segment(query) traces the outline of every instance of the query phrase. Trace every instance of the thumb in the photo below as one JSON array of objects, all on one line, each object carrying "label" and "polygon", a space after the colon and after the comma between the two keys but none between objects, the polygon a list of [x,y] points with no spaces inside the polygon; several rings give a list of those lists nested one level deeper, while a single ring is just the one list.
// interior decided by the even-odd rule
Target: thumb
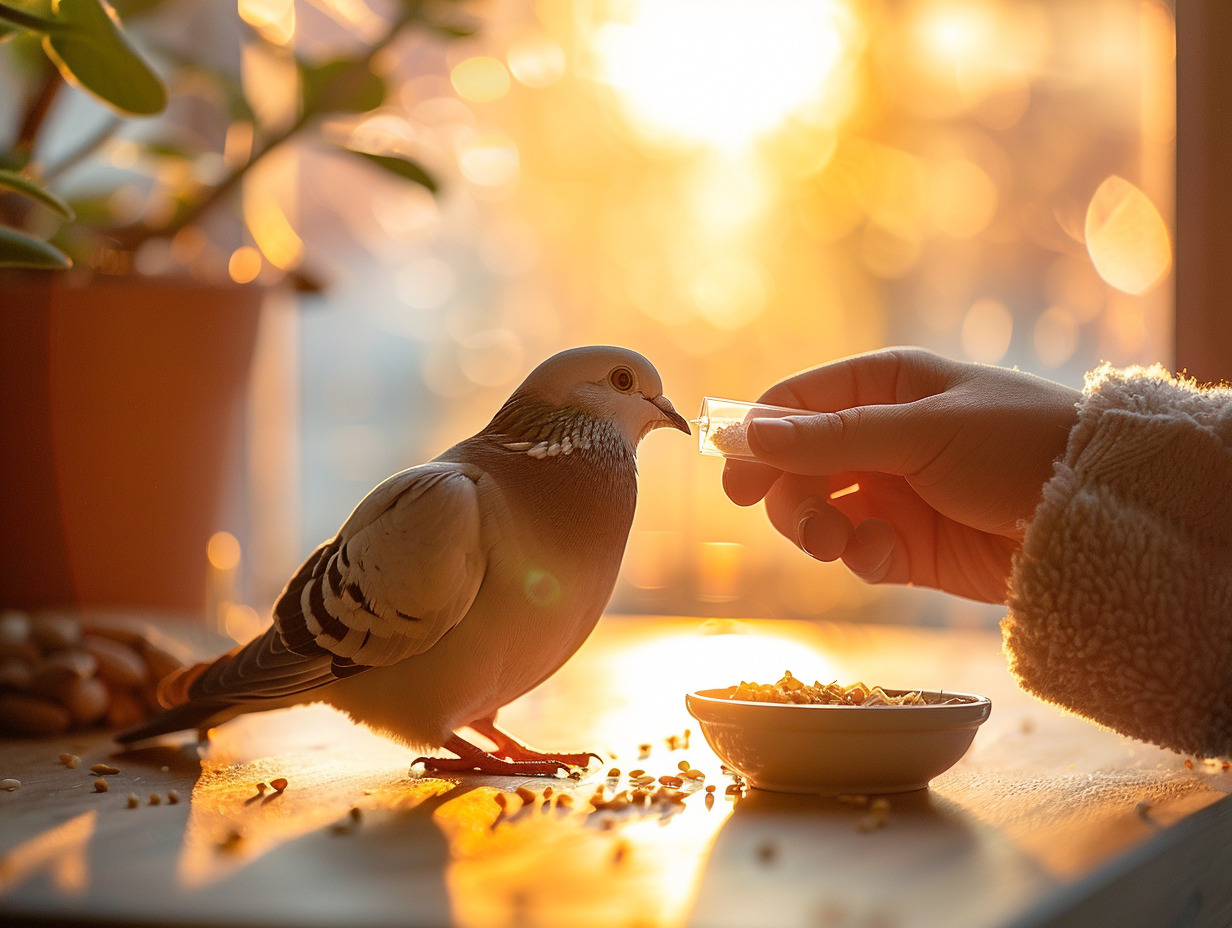
[{"label": "thumb", "polygon": [[757,459],[780,470],[801,475],[818,476],[856,471],[879,472],[903,476],[913,473],[921,462],[933,457],[932,447],[940,443],[935,427],[931,429],[915,403],[894,405],[854,407],[835,412],[774,418],[758,418],[751,421],[747,433],[748,442]]}]

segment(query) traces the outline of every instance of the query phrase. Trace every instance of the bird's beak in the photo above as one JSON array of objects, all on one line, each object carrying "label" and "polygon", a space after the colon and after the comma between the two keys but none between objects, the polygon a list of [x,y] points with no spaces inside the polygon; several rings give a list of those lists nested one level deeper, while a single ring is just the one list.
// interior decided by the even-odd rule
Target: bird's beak
[{"label": "bird's beak", "polygon": [[663,418],[663,425],[669,425],[680,430],[686,434],[692,434],[688,422],[676,411],[668,398],[662,395],[647,400],[659,409]]}]

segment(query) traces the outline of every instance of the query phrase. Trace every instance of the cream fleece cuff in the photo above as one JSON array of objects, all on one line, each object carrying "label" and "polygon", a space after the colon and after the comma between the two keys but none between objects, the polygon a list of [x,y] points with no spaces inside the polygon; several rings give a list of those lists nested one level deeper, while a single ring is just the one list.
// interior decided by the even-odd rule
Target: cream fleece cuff
[{"label": "cream fleece cuff", "polygon": [[1206,388],[1173,377],[1160,367],[1119,370],[1106,366],[1090,374],[1064,457],[1056,465],[1013,566],[1007,616],[1002,623],[1004,650],[1021,685],[1033,694],[1125,734],[1199,757],[1232,757],[1232,389]]}]

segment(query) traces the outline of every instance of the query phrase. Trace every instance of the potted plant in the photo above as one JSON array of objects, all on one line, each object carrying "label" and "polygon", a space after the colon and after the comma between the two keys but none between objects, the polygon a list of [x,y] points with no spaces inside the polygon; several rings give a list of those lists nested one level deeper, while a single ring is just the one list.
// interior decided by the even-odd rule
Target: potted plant
[{"label": "potted plant", "polygon": [[[265,44],[292,75],[293,113],[282,121],[266,121],[225,66],[163,47],[156,66],[129,35],[128,24],[158,17],[159,0],[130,0],[113,8],[104,0],[0,0],[0,57],[26,88],[0,159],[0,386],[0,428],[6,436],[0,466],[7,504],[0,508],[0,607],[137,606],[200,614],[207,594],[206,544],[218,525],[240,439],[243,404],[265,284],[317,287],[300,254],[265,255],[232,206],[241,185],[255,167],[290,143],[311,136],[415,184],[435,190],[434,180],[406,151],[364,148],[346,131],[318,132],[329,120],[361,119],[384,105],[387,87],[372,61],[406,31],[425,27],[452,36],[469,31],[441,19],[452,9],[402,0],[375,39],[342,56],[306,61],[237,22],[245,43]],[[115,194],[133,181],[102,156],[120,143],[134,166],[153,163],[174,169],[143,173],[143,209],[134,210]],[[112,112],[84,128],[62,111],[82,104],[83,94]],[[226,134],[237,131],[249,141],[240,154],[223,148]],[[242,254],[251,267],[236,269],[235,256]],[[211,240],[209,249],[180,246]]]}]

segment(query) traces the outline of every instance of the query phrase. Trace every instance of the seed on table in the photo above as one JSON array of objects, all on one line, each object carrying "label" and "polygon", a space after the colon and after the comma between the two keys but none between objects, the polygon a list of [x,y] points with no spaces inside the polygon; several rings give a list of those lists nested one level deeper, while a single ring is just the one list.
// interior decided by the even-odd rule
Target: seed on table
[{"label": "seed on table", "polygon": [[550,786],[546,786],[543,791],[543,798],[546,800],[550,798],[553,794],[553,788]]},{"label": "seed on table", "polygon": [[10,791],[14,791],[20,788],[22,784],[17,778],[5,778],[0,780],[0,790]]},{"label": "seed on table", "polygon": [[561,793],[556,800],[556,805],[568,808],[574,804],[574,799],[572,795],[567,793]]},{"label": "seed on table", "polygon": [[521,799],[523,803],[528,805],[533,803],[535,801],[536,795],[533,790],[530,789],[523,785],[518,787],[515,794]]},{"label": "seed on table", "polygon": [[683,784],[681,777],[671,776],[660,776],[657,781],[662,785],[676,788],[680,788]]},{"label": "seed on table", "polygon": [[630,770],[628,775],[630,779],[635,779],[641,777],[645,774],[644,770],[640,768]]},{"label": "seed on table", "polygon": [[109,788],[108,781],[100,777],[101,778],[96,779],[93,784],[95,793],[103,793],[108,792]]},{"label": "seed on table", "polygon": [[172,789],[167,792],[167,798],[168,804],[178,804],[180,797],[176,790]]},{"label": "seed on table", "polygon": [[156,793],[151,793],[148,798],[149,805],[154,806],[160,805],[162,800],[160,795]]},{"label": "seed on table", "polygon": [[607,777],[610,778],[617,778],[621,775],[621,771],[617,768],[614,767],[608,770]]},{"label": "seed on table", "polygon": [[61,753],[58,759],[61,764],[67,768],[74,769],[79,765],[80,759],[77,755],[70,753]]},{"label": "seed on table", "polygon": [[288,787],[288,779],[281,777],[275,778],[270,781],[270,785],[276,792],[281,793]]},{"label": "seed on table", "polygon": [[127,798],[127,807],[130,809],[137,808],[140,804],[139,798],[136,794],[130,793]]},{"label": "seed on table", "polygon": [[683,777],[693,780],[705,779],[705,774],[703,771],[693,768],[689,768],[683,772]]},{"label": "seed on table", "polygon": [[263,795],[269,787],[266,783],[262,782],[258,782],[255,787],[257,792],[258,796]]},{"label": "seed on table", "polygon": [[677,764],[677,768],[681,771],[686,771],[690,769],[690,763],[686,760],[682,760]]},{"label": "seed on table", "polygon": [[709,784],[705,786],[706,793],[711,794],[716,791],[716,784]]},{"label": "seed on table", "polygon": [[105,763],[97,763],[90,767],[91,772],[100,775],[112,775],[121,773],[119,768],[113,766]]}]

